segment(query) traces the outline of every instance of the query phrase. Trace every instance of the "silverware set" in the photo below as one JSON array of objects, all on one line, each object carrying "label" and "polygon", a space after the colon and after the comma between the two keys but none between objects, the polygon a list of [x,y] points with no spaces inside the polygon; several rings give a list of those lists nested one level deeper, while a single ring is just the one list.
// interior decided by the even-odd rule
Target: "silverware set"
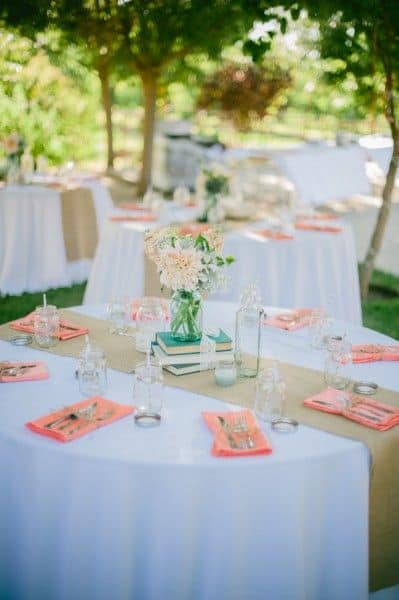
[{"label": "silverware set", "polygon": [[3,364],[0,368],[0,377],[17,377],[24,374],[28,371],[36,366],[36,363],[31,364],[17,365],[15,366]]},{"label": "silverware set", "polygon": [[229,444],[232,449],[250,449],[254,448],[255,444],[245,417],[238,416],[232,423],[228,423],[223,417],[219,416],[217,417],[219,422],[226,434]]},{"label": "silverware set", "polygon": [[[381,422],[390,417],[392,417],[395,412],[395,408],[389,409],[364,403],[365,402],[357,399],[352,400],[352,406],[345,408],[345,413],[348,413],[368,419],[377,423]],[[335,403],[321,400],[313,400],[314,403],[319,404],[338,411],[342,408]]]},{"label": "silverware set", "polygon": [[86,427],[88,423],[98,422],[106,420],[112,416],[115,411],[111,409],[99,415],[96,414],[97,404],[97,400],[87,406],[72,412],[65,414],[58,418],[43,425],[46,429],[55,430],[59,432],[63,432],[67,435],[71,435],[84,427]]}]

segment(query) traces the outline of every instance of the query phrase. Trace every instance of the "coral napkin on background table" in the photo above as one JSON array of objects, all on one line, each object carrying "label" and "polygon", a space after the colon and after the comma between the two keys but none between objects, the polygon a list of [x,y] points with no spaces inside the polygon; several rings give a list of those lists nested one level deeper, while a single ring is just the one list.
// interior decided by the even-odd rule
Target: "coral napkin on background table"
[{"label": "coral napkin on background table", "polygon": [[303,221],[314,220],[320,221],[327,220],[336,220],[339,218],[337,214],[325,212],[313,212],[315,213],[305,214],[298,214],[297,217],[299,222]]},{"label": "coral napkin on background table", "polygon": [[399,345],[367,344],[362,345],[352,345],[352,362],[357,363],[363,363],[381,361],[399,361]]},{"label": "coral napkin on background table", "polygon": [[49,375],[47,368],[44,362],[38,361],[31,361],[19,362],[11,361],[13,362],[1,363],[1,367],[12,368],[16,368],[25,366],[28,368],[21,370],[21,374],[12,375],[2,374],[1,369],[0,370],[0,382],[4,383],[13,382],[31,381],[47,379]]},{"label": "coral napkin on background table", "polygon": [[325,225],[316,224],[299,222],[295,224],[295,228],[299,230],[312,231],[321,232],[336,233],[343,232],[341,227]]},{"label": "coral napkin on background table", "polygon": [[332,414],[340,415],[367,427],[383,431],[387,430],[399,424],[399,407],[386,404],[377,401],[360,395],[350,394],[351,398],[351,406],[346,408],[340,403],[339,398],[344,392],[329,388],[305,400],[303,404],[309,408]]},{"label": "coral napkin on background table", "polygon": [[122,215],[113,215],[108,217],[108,220],[112,222],[152,222],[156,220],[155,216],[151,214],[140,214],[135,216],[129,215],[124,216]]},{"label": "coral napkin on background table", "polygon": [[[87,334],[89,332],[88,328],[84,328],[74,324],[75,323],[62,319],[60,321],[60,328],[59,339],[63,341]],[[9,326],[13,329],[27,333],[33,334],[34,332],[33,319],[34,311],[23,318],[10,322]]]},{"label": "coral napkin on background table", "polygon": [[[263,320],[263,324],[273,327],[280,328],[289,331],[293,331],[304,327],[308,325],[310,316],[313,310],[309,308],[302,308],[300,309],[296,309],[292,311],[288,311],[275,316],[267,317]],[[288,317],[285,320],[284,317]],[[293,320],[287,320],[288,318]]]},{"label": "coral napkin on background table", "polygon": [[[249,456],[269,454],[273,451],[270,443],[260,429],[251,411],[247,409],[235,412],[203,412],[202,415],[207,425],[215,435],[211,451],[214,456],[230,457],[239,456]],[[239,419],[245,419],[248,426],[248,432],[253,440],[254,444],[254,448],[231,448],[228,437],[219,420],[218,417],[222,417],[231,429],[231,434],[237,444],[246,437],[246,432],[236,433],[232,431],[235,422]]]},{"label": "coral napkin on background table", "polygon": [[133,202],[123,202],[117,205],[118,208],[126,210],[139,211],[151,213],[151,209],[140,204]]},{"label": "coral napkin on background table", "polygon": [[[136,320],[137,312],[140,306],[142,299],[143,298],[136,298],[131,301],[131,316],[132,320]],[[169,304],[167,300],[164,298],[160,298],[161,308],[162,306],[163,313],[165,320],[169,320],[170,318],[169,308]]]},{"label": "coral napkin on background table", "polygon": [[292,235],[285,233],[281,231],[277,231],[266,229],[262,229],[260,230],[252,230],[250,233],[253,235],[264,238],[268,239],[281,241],[286,240],[292,240],[294,239]]},{"label": "coral napkin on background table", "polygon": [[[57,440],[63,442],[67,442],[78,438],[100,427],[107,425],[132,413],[135,409],[134,407],[120,404],[103,398],[99,396],[95,396],[83,401],[79,402],[26,423],[26,427],[34,432]],[[83,414],[80,418],[79,411],[95,403],[95,406],[91,415],[85,418]],[[55,421],[59,421],[56,426],[50,428],[45,426]],[[67,418],[72,414],[78,416],[69,422]],[[60,420],[62,416],[65,420]]]}]

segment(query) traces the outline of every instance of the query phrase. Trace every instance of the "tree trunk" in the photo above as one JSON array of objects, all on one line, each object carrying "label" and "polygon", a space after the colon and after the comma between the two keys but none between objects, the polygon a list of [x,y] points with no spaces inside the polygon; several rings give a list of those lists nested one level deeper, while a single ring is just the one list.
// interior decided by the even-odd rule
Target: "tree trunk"
[{"label": "tree trunk", "polygon": [[112,115],[112,103],[110,82],[108,65],[103,64],[98,66],[98,73],[101,84],[101,90],[102,102],[105,114],[106,120],[107,150],[107,168],[109,169],[113,168],[114,164],[113,136]]},{"label": "tree trunk", "polygon": [[142,167],[139,188],[139,193],[144,194],[147,189],[151,184],[152,176],[152,165],[153,145],[155,124],[156,102],[157,92],[158,74],[153,71],[147,71],[140,74],[142,82],[144,98],[144,115],[143,136],[144,142],[142,158]]},{"label": "tree trunk", "polygon": [[361,295],[363,299],[367,297],[371,278],[373,272],[376,259],[381,247],[386,226],[390,212],[392,200],[392,194],[395,183],[396,174],[398,169],[399,153],[399,130],[393,137],[393,151],[382,195],[383,201],[379,211],[377,220],[365,260],[361,268],[360,283]]}]

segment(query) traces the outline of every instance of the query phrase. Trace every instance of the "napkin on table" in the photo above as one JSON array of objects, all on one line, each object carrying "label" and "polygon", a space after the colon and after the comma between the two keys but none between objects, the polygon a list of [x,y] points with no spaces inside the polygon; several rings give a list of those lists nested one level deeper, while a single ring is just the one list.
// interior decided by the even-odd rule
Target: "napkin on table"
[{"label": "napkin on table", "polygon": [[[251,411],[245,409],[237,412],[203,412],[202,415],[207,425],[215,435],[211,453],[215,456],[229,457],[240,456],[249,456],[269,454],[273,451],[270,443],[260,429]],[[223,417],[227,424],[232,427],[238,418],[244,418],[248,426],[249,433],[254,442],[254,447],[246,449],[238,448],[231,448],[228,437],[219,420],[218,417]],[[238,444],[241,439],[245,439],[245,432],[241,433],[237,433],[231,432],[234,439]]]},{"label": "napkin on table", "polygon": [[[267,317],[264,319],[263,324],[273,327],[275,327],[289,331],[293,331],[307,326],[309,322],[309,318],[311,314],[313,309],[307,308],[300,308],[292,311],[288,311],[275,316]],[[281,318],[285,316],[290,317],[293,319],[292,321]]]},{"label": "napkin on table", "polygon": [[[73,322],[62,319],[60,321],[60,326],[59,339],[63,341],[87,334],[89,332],[88,328],[81,327],[73,323]],[[26,316],[20,319],[10,322],[9,326],[13,329],[27,333],[34,334],[34,328],[33,323],[34,311]]]},{"label": "napkin on table", "polygon": [[307,220],[315,220],[319,221],[330,220],[337,220],[339,216],[333,213],[325,212],[320,212],[316,211],[316,212],[308,214],[298,214],[297,217],[299,221],[299,222]]},{"label": "napkin on table", "polygon": [[108,217],[108,220],[112,222],[152,222],[156,220],[156,216],[152,214],[140,214],[138,215],[112,215]]},{"label": "napkin on table", "polygon": [[276,231],[268,229],[261,229],[257,230],[252,230],[251,233],[252,234],[256,236],[261,237],[268,239],[280,241],[288,240],[292,240],[294,239],[292,235],[285,233],[281,231]]},{"label": "napkin on table", "polygon": [[[131,406],[123,405],[103,398],[99,396],[95,396],[86,400],[79,402],[26,423],[26,427],[34,432],[57,440],[63,442],[67,442],[78,438],[98,428],[109,424],[132,413],[135,409]],[[60,421],[54,427],[48,428],[46,424],[51,423],[62,417],[66,417],[71,414],[75,414],[79,417],[69,422],[66,420]],[[95,403],[92,414],[80,417],[78,411]],[[68,423],[67,427],[64,426]]]},{"label": "napkin on table", "polygon": [[340,402],[338,397],[345,392],[329,388],[305,400],[304,405],[310,408],[329,413],[343,416],[360,424],[380,431],[385,431],[399,424],[399,408],[391,405],[382,403],[375,400],[358,395],[351,394],[351,406],[346,408]]},{"label": "napkin on table", "polygon": [[373,344],[366,344],[362,345],[352,345],[352,362],[357,363],[363,363],[381,361],[399,361],[399,344],[395,345]]},{"label": "napkin on table", "polygon": [[[0,382],[5,383],[11,382],[32,381],[46,379],[50,376],[49,375],[47,368],[44,362],[38,361],[29,361],[19,362],[11,361],[13,362],[0,363]],[[20,374],[12,375],[2,375],[1,369],[5,367],[7,368],[14,368],[23,367],[24,365],[28,368],[21,370]]]},{"label": "napkin on table", "polygon": [[134,202],[123,202],[119,204],[118,203],[118,208],[126,210],[139,211],[151,213],[151,209],[148,207],[144,206],[141,204]]},{"label": "napkin on table", "polygon": [[299,222],[295,224],[295,228],[299,230],[312,231],[321,232],[334,233],[338,233],[342,232],[342,228],[337,226],[323,225],[311,223]]}]

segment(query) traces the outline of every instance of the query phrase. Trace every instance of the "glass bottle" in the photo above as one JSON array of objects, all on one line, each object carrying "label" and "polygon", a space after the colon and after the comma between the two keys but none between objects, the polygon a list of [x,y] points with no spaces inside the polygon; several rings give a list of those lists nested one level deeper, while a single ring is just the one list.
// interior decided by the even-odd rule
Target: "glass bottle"
[{"label": "glass bottle", "polygon": [[260,302],[260,297],[255,285],[251,284],[246,288],[241,296],[240,307],[236,314],[235,343],[235,357],[237,368],[238,377],[243,378],[252,378],[257,376],[259,371],[260,355],[262,320],[264,312]]}]

